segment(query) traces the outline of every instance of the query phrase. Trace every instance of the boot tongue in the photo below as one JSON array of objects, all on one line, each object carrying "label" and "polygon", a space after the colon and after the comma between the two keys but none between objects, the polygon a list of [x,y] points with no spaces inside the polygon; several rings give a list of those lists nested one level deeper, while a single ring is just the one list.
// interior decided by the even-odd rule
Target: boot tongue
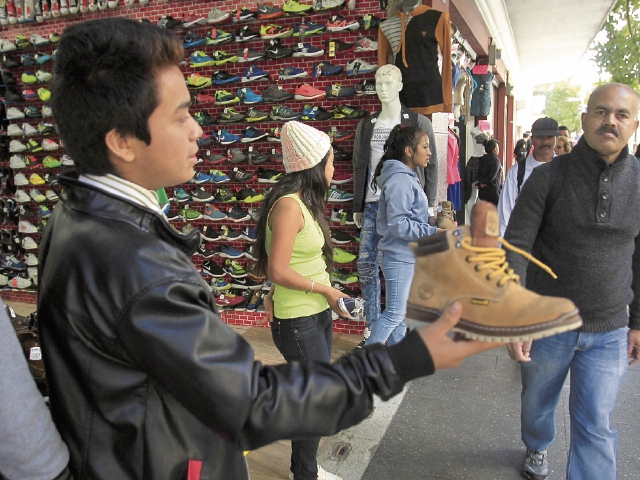
[{"label": "boot tongue", "polygon": [[479,201],[474,204],[471,215],[471,225],[472,245],[485,248],[498,248],[499,224],[496,207],[492,203],[484,201]]}]

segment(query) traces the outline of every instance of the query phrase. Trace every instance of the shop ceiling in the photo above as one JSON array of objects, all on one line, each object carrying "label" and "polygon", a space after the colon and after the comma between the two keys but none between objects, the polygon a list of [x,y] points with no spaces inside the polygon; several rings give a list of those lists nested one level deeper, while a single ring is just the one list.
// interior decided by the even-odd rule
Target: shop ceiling
[{"label": "shop ceiling", "polygon": [[505,0],[506,5],[519,55],[523,74],[537,81],[532,84],[551,83],[572,77],[578,63],[586,52],[593,39],[602,26],[615,1],[616,0]]},{"label": "shop ceiling", "polygon": [[552,83],[572,78],[578,64],[587,51],[592,41],[601,28],[608,14],[613,7],[615,0],[476,0],[476,7],[487,28],[488,32],[502,51],[502,57],[506,67],[510,72],[510,82],[517,87],[519,83],[526,88],[536,85]]}]

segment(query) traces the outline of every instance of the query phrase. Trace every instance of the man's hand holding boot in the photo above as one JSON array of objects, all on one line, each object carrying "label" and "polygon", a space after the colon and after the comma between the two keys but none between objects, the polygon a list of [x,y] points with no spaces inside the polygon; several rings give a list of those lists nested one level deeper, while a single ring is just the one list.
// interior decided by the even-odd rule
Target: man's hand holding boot
[{"label": "man's hand holding boot", "polygon": [[455,341],[446,335],[459,321],[462,311],[462,306],[459,302],[455,302],[447,308],[439,319],[425,327],[421,328],[419,332],[431,355],[436,371],[458,367],[465,358],[472,355],[495,348],[504,344],[479,341]]}]

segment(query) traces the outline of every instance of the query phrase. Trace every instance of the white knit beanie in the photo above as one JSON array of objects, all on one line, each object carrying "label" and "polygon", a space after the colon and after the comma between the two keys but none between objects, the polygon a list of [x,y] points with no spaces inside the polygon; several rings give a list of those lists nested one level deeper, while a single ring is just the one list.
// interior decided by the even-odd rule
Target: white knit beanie
[{"label": "white knit beanie", "polygon": [[281,131],[283,158],[286,173],[297,172],[311,168],[320,163],[331,147],[331,143],[327,134],[301,122],[293,121],[289,121],[284,124]]}]

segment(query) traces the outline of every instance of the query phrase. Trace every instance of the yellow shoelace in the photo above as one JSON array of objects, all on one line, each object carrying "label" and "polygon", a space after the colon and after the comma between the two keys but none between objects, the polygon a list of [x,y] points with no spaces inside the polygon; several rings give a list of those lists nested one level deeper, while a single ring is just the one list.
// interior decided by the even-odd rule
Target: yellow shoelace
[{"label": "yellow shoelace", "polygon": [[[462,238],[461,246],[466,250],[476,253],[477,255],[467,257],[467,261],[471,263],[478,263],[475,267],[478,271],[489,269],[492,271],[486,276],[490,280],[499,277],[498,286],[502,286],[506,283],[511,280],[519,282],[519,276],[510,268],[506,259],[506,251],[501,248],[496,248],[478,247],[471,245],[472,239],[471,237]],[[535,264],[556,279],[557,277],[549,267],[526,252],[513,246],[501,237],[497,239],[504,247],[526,258]]]}]

